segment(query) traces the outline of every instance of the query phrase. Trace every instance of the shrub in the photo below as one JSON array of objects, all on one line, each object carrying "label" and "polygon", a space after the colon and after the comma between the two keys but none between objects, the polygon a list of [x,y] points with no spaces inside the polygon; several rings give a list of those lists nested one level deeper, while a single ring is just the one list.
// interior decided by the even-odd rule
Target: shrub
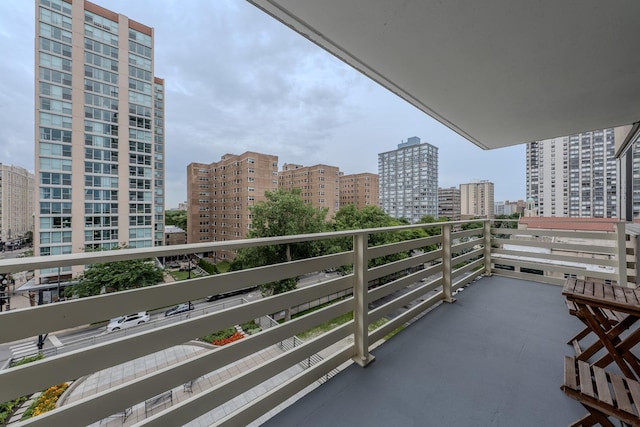
[{"label": "shrub", "polygon": [[44,356],[42,353],[38,353],[37,355],[26,357],[23,358],[15,361],[12,361],[10,367],[14,367],[26,364],[26,363],[30,363],[44,358]]},{"label": "shrub", "polygon": [[217,274],[217,271],[216,266],[208,262],[201,258],[198,262],[198,266],[211,275],[216,274]]},{"label": "shrub", "polygon": [[227,338],[233,335],[236,331],[236,329],[232,327],[233,328],[228,328],[224,330],[202,337],[201,340],[207,342],[212,343],[213,341],[220,340]]}]

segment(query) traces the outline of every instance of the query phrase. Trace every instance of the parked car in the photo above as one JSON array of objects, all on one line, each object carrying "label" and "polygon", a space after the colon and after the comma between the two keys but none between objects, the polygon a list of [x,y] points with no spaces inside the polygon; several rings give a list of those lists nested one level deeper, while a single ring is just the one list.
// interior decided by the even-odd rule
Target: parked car
[{"label": "parked car", "polygon": [[194,305],[191,302],[187,303],[180,304],[170,309],[165,312],[165,316],[168,316],[178,314],[189,311],[194,309]]},{"label": "parked car", "polygon": [[150,319],[150,315],[145,311],[136,313],[118,317],[110,320],[106,328],[107,332],[116,331],[122,329],[126,329],[133,326],[148,322]]}]

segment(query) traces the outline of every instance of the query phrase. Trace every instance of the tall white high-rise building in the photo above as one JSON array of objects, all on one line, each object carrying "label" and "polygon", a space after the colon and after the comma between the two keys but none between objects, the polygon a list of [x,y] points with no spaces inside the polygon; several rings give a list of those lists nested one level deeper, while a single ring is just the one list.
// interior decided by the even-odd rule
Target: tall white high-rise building
[{"label": "tall white high-rise building", "polygon": [[424,215],[438,216],[437,194],[438,190],[438,148],[428,143],[421,143],[420,137],[411,137],[406,141],[401,143],[396,150],[378,154],[379,193],[380,205],[386,213],[395,218],[404,218],[413,223],[418,222]]},{"label": "tall white high-rise building", "polygon": [[[35,177],[37,190],[34,240],[36,255],[56,255],[96,249],[108,249],[125,244],[133,248],[163,244],[164,222],[164,81],[154,77],[154,32],[152,28],[87,1],[53,0],[37,0],[36,4],[35,101]],[[58,273],[41,271],[41,276]],[[63,275],[67,276],[71,271],[63,268]]]},{"label": "tall white high-rise building", "polygon": [[18,166],[5,165],[0,163],[0,246],[5,243],[25,236],[28,231],[33,231],[34,197],[34,174],[23,168]]},{"label": "tall white high-rise building", "polygon": [[611,128],[545,140],[532,142],[527,145],[526,184],[527,197],[535,201],[539,216],[562,217],[588,217],[611,218],[617,216],[617,166],[615,158],[615,130]]}]

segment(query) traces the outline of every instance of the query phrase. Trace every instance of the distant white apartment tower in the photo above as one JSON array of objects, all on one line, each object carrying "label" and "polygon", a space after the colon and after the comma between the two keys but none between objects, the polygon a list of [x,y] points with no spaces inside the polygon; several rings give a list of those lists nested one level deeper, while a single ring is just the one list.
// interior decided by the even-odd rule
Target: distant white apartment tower
[{"label": "distant white apartment tower", "polygon": [[461,210],[462,219],[473,217],[492,218],[495,216],[494,207],[494,184],[486,180],[481,180],[470,183],[460,184]]},{"label": "distant white apartment tower", "polygon": [[532,198],[536,203],[539,217],[587,217],[610,218],[617,216],[617,167],[615,157],[615,130],[611,128],[540,141],[527,143],[526,184],[527,198]]},{"label": "distant white apartment tower", "polygon": [[34,174],[23,168],[18,166],[5,165],[0,163],[0,242],[9,242],[15,239],[23,237],[29,231],[33,232],[34,208]]},{"label": "distant white apartment tower", "polygon": [[[164,81],[154,77],[154,32],[152,28],[87,1],[53,0],[37,0],[36,4],[35,91],[35,175],[37,190],[37,203],[34,238],[36,255],[54,255],[97,249],[107,249],[124,244],[132,248],[149,247],[162,244],[164,237]],[[57,270],[52,272],[40,271],[42,276],[57,274]],[[71,272],[65,268],[63,277]]]},{"label": "distant white apartment tower", "polygon": [[407,141],[399,144],[396,150],[378,154],[379,193],[380,205],[386,213],[395,218],[404,218],[413,223],[417,222],[425,215],[437,216],[438,212],[437,194],[438,188],[438,148],[428,143],[421,143],[420,137],[410,137]]}]

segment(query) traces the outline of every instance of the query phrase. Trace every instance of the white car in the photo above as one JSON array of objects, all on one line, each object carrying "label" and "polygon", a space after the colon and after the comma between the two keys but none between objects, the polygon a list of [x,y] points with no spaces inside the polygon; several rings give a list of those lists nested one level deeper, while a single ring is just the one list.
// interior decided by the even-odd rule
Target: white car
[{"label": "white car", "polygon": [[118,331],[116,330],[124,329],[144,323],[148,322],[150,318],[149,314],[145,311],[114,318],[110,320],[106,328],[107,332]]}]

